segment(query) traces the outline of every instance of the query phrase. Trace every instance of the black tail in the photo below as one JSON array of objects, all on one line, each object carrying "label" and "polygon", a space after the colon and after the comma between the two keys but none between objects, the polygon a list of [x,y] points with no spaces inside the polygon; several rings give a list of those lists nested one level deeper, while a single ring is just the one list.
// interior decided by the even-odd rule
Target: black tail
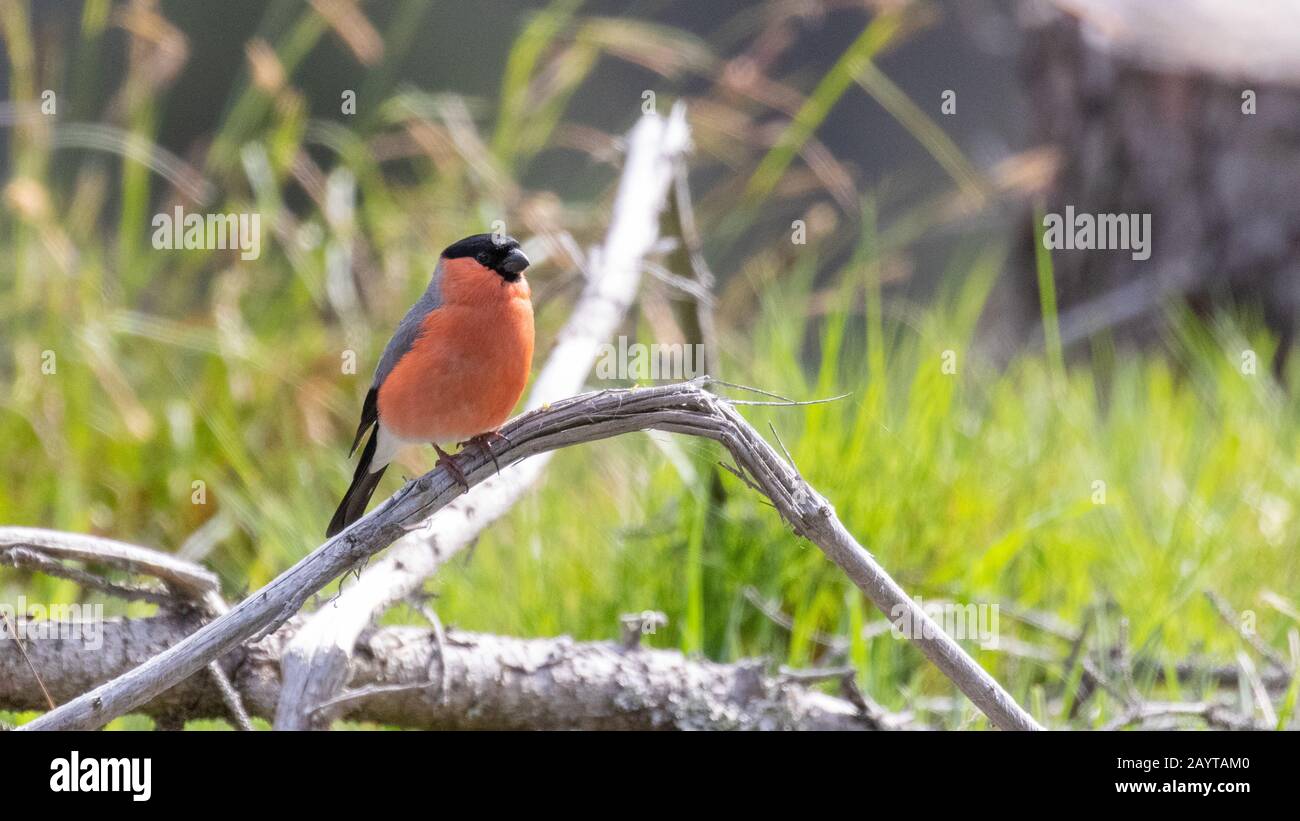
[{"label": "black tail", "polygon": [[370,472],[370,466],[376,450],[378,431],[377,426],[372,431],[358,464],[351,484],[341,501],[326,531],[327,538],[333,537],[364,515],[367,506],[386,468],[382,467],[374,472]]}]

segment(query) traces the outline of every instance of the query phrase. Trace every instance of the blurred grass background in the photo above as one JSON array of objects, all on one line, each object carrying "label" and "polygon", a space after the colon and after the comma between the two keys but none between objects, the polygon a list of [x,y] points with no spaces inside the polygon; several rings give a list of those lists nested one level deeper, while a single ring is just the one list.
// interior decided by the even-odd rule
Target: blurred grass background
[{"label": "blurred grass background", "polygon": [[[515,236],[543,238],[548,257],[530,272],[538,303],[538,357],[543,357],[581,282],[564,237],[586,248],[601,237],[619,160],[617,136],[638,117],[647,87],[661,112],[678,97],[690,105],[698,220],[720,280],[717,302],[722,376],[798,398],[851,394],[834,404],[746,412],[763,430],[771,422],[805,474],[903,586],[925,599],[1002,605],[1002,638],[1047,649],[1046,656],[971,648],[1036,718],[1052,726],[1101,726],[1124,709],[1105,691],[1071,716],[1079,676],[1065,641],[1011,616],[1047,613],[1077,627],[1093,614],[1097,647],[1124,633],[1130,654],[1149,663],[1134,683],[1149,698],[1197,699],[1212,692],[1208,680],[1166,686],[1156,674],[1188,658],[1230,665],[1242,643],[1203,595],[1209,589],[1255,615],[1260,638],[1281,649],[1297,623],[1300,408],[1267,372],[1242,373],[1243,350],[1269,363],[1275,343],[1247,308],[1207,319],[1171,311],[1164,347],[1136,352],[1101,336],[1069,359],[1050,341],[996,367],[979,356],[978,323],[1008,256],[1007,233],[984,223],[1000,191],[933,120],[936,105],[910,100],[875,59],[923,32],[943,11],[930,3],[824,3],[854,34],[817,72],[785,67],[784,54],[819,47],[803,30],[804,4],[776,1],[738,7],[704,35],[657,21],[670,2],[606,16],[575,0],[520,5],[490,30],[504,51],[497,90],[477,95],[404,83],[405,58],[430,46],[413,36],[441,8],[421,2],[390,2],[372,24],[368,5],[273,1],[260,13],[256,33],[224,58],[242,65],[209,134],[169,149],[158,131],[170,106],[194,106],[176,93],[206,46],[201,25],[181,30],[158,3],[88,0],[69,29],[38,25],[40,6],[0,2],[7,75],[0,247],[0,522],[96,533],[180,553],[214,568],[230,598],[261,586],[316,545],[352,469],[345,452],[374,362],[446,243],[503,219]],[[512,634],[612,638],[622,612],[657,609],[670,621],[646,642],[728,661],[758,655],[795,667],[854,664],[865,692],[888,708],[915,710],[940,727],[985,727],[985,723],[909,645],[875,629],[884,620],[816,549],[796,541],[767,505],[713,469],[713,447],[680,439],[690,470],[665,458],[666,436],[625,437],[559,453],[540,488],[428,585],[445,624]],[[913,137],[945,181],[922,186],[908,170],[865,178],[815,137],[842,100],[867,95]],[[260,212],[264,252],[255,262],[221,251],[154,251],[150,219],[180,204],[189,212]],[[317,112],[297,82],[325,42],[344,55],[337,88],[357,92],[356,116]],[[648,86],[628,85],[609,129],[577,121],[572,110],[601,72],[627,63],[654,77]],[[4,570],[0,595],[43,601],[96,600],[70,582]],[[922,297],[909,289],[926,236],[953,233]],[[428,453],[408,452],[379,493],[429,468]],[[643,342],[663,333],[662,312],[640,311],[626,331]],[[644,308],[679,296],[647,276]],[[39,114],[42,90],[56,88],[57,116]],[[806,223],[808,244],[791,244],[794,219]],[[1039,280],[1051,294],[1050,259],[1041,259]],[[755,603],[781,610],[785,626]],[[419,620],[400,607],[388,619]]]}]

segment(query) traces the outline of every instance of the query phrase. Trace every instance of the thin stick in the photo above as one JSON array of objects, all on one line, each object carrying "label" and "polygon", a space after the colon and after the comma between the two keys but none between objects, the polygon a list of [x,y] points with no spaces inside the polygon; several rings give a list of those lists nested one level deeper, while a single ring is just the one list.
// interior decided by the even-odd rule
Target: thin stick
[{"label": "thin stick", "polygon": [[85,588],[98,590],[128,601],[145,601],[160,605],[175,604],[176,597],[163,590],[137,585],[115,582],[77,567],[66,565],[35,550],[23,547],[0,548],[0,558],[15,567],[21,567],[75,582]]},{"label": "thin stick", "polygon": [[187,598],[198,599],[219,589],[218,579],[213,573],[188,561],[139,546],[104,538],[26,527],[0,527],[0,558],[16,548],[25,548],[55,560],[71,560],[106,564],[132,572],[149,575],[164,581],[170,589]]},{"label": "thin stick", "polygon": [[10,620],[7,612],[0,610],[0,616],[3,616],[6,626],[8,630],[39,687],[50,709],[54,710],[57,706],[49,693],[40,675],[27,652],[20,638],[14,625]]},{"label": "thin stick", "polygon": [[1225,599],[1212,590],[1205,590],[1205,595],[1215,607],[1220,617],[1230,629],[1234,630],[1239,636],[1263,658],[1278,671],[1285,673],[1290,669],[1282,656],[1266,644],[1254,633],[1243,628],[1240,622],[1240,617]]},{"label": "thin stick", "polygon": [[223,700],[238,729],[242,731],[251,731],[255,729],[237,691],[221,667],[219,662],[215,660],[208,664],[208,673],[216,684]]}]

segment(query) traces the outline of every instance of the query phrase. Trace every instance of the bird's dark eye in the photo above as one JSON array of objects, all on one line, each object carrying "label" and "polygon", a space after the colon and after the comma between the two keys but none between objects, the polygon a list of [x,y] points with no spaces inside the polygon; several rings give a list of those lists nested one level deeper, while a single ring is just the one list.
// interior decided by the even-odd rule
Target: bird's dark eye
[{"label": "bird's dark eye", "polygon": [[489,262],[489,258],[487,252],[481,252],[476,255],[476,259],[479,264],[485,265]]}]

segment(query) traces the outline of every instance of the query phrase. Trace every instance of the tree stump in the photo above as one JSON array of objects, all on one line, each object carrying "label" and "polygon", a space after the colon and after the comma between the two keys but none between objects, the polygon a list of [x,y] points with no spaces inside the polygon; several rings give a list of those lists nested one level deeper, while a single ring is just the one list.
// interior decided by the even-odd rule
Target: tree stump
[{"label": "tree stump", "polygon": [[[1258,306],[1287,349],[1294,335],[1300,303],[1300,4],[1290,0],[1182,0],[1176,3],[1146,0],[1024,0],[1019,8],[1024,26],[1022,66],[1031,106],[1033,136],[1058,148],[1060,163],[1044,204],[1048,213],[1129,214],[1151,214],[1151,258],[1137,261],[1129,251],[1053,251],[1063,341],[1068,345],[1106,328],[1129,338],[1149,339],[1162,303],[1180,297],[1197,307]],[[1038,318],[1031,256],[1020,296],[1022,315]]]}]

